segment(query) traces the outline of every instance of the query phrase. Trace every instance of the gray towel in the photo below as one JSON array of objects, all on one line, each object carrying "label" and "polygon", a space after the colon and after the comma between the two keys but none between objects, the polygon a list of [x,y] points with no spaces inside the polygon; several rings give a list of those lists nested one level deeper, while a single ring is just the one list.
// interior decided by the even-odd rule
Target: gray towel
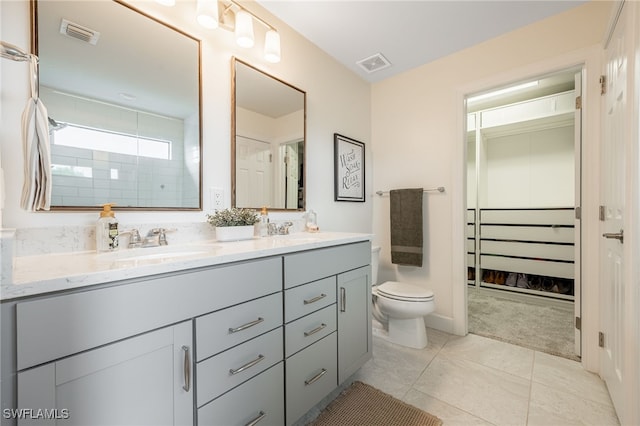
[{"label": "gray towel", "polygon": [[415,266],[422,266],[423,250],[423,223],[422,202],[424,190],[421,187],[416,189],[390,190],[391,259],[392,263],[400,265]]}]

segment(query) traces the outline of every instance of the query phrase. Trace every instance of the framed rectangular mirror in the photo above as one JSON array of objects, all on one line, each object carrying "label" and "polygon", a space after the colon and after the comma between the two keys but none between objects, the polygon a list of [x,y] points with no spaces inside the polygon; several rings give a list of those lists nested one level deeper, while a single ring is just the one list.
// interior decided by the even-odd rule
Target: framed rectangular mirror
[{"label": "framed rectangular mirror", "polygon": [[265,206],[272,210],[305,210],[305,180],[306,96],[305,92],[236,58],[232,58],[232,118],[231,141],[232,163],[232,206],[244,208],[259,208]]},{"label": "framed rectangular mirror", "polygon": [[99,1],[95,2],[31,0],[32,50],[39,58],[39,94],[48,110],[51,140],[52,172],[52,209],[78,210],[95,208],[101,203],[114,202],[118,209],[202,210],[201,181],[201,50],[200,41],[181,31],[118,1]]}]

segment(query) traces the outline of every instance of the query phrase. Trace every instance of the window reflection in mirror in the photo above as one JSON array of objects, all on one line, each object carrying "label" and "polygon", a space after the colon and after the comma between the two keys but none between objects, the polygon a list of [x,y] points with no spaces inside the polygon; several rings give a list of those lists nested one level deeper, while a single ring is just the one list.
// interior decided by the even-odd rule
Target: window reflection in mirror
[{"label": "window reflection in mirror", "polygon": [[265,206],[273,210],[305,210],[305,115],[306,93],[235,58],[232,62],[233,84],[232,113],[232,156],[232,203],[234,207],[257,208]]},{"label": "window reflection in mirror", "polygon": [[120,208],[169,210],[178,209],[201,209],[201,178],[200,45],[199,41],[122,3],[115,1],[86,2],[33,0],[32,4],[33,50],[39,57],[39,94],[48,110],[51,140],[52,172],[52,208],[87,208],[112,201]]}]

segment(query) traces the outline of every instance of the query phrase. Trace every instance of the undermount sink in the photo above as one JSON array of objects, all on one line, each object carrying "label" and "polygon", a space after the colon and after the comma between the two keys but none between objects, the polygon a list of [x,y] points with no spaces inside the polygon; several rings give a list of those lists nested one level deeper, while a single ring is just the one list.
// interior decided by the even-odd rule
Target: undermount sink
[{"label": "undermount sink", "polygon": [[285,241],[289,241],[297,243],[309,243],[321,241],[324,239],[319,236],[313,236],[312,234],[304,233],[293,233],[295,234],[279,235],[275,235],[271,237]]},{"label": "undermount sink", "polygon": [[134,255],[118,257],[115,261],[131,261],[152,260],[167,259],[172,258],[192,256],[198,255],[206,253],[206,251],[201,251],[195,250],[193,251],[183,251],[162,253]]},{"label": "undermount sink", "polygon": [[146,248],[125,249],[117,252],[104,255],[107,259],[117,262],[128,262],[151,261],[162,261],[184,257],[197,256],[209,253],[219,247],[210,244],[205,246],[189,246],[179,247],[165,246]]}]

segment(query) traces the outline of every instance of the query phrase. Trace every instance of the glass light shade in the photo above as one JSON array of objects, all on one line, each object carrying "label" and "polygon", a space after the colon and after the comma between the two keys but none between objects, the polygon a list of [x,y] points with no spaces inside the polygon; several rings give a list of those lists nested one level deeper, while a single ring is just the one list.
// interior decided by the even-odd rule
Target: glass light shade
[{"label": "glass light shade", "polygon": [[241,10],[236,13],[235,31],[236,39],[236,43],[240,46],[246,48],[253,47],[254,43],[253,23],[251,15],[247,12],[243,10]]},{"label": "glass light shade", "polygon": [[278,32],[272,29],[266,32],[265,41],[264,55],[266,61],[273,63],[276,63],[280,61],[281,57],[280,37]]},{"label": "glass light shade", "polygon": [[197,20],[200,25],[206,28],[210,29],[214,29],[218,27],[218,4],[217,0],[197,0]]}]

